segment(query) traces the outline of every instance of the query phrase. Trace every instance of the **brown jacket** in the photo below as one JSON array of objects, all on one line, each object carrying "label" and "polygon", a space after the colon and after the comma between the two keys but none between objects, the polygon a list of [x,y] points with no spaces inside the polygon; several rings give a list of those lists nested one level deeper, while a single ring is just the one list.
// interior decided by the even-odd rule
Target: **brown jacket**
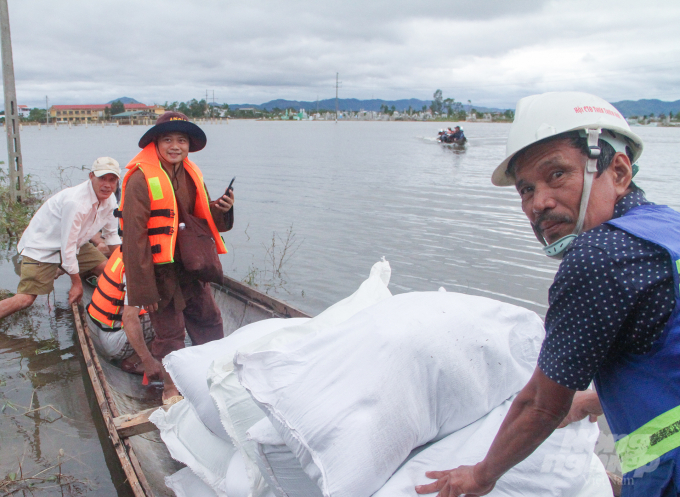
[{"label": "brown jacket", "polygon": [[[142,170],[135,170],[126,185],[123,215],[124,232],[123,239],[123,261],[126,269],[127,281],[127,296],[129,305],[138,306],[148,305],[158,302],[160,310],[173,300],[176,311],[181,311],[184,307],[184,299],[181,290],[181,280],[183,273],[178,245],[175,250],[175,263],[159,265],[154,265],[149,241],[146,230],[150,212],[150,201],[147,183]],[[173,182],[176,198],[185,208],[192,215],[196,198],[196,185],[181,165]],[[233,207],[225,214],[214,207],[214,202],[211,202],[211,213],[217,229],[221,232],[230,230],[233,226],[234,218]],[[173,179],[172,172],[167,174]]]}]

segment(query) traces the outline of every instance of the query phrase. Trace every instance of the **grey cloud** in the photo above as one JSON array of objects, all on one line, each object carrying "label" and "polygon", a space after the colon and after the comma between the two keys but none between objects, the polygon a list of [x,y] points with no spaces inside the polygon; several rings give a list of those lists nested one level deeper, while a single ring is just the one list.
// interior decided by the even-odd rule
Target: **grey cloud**
[{"label": "grey cloud", "polygon": [[[653,0],[644,4],[628,0],[601,7],[585,0],[569,2],[545,1],[387,1],[353,2],[273,1],[247,2],[156,0],[138,1],[9,1],[19,99],[35,106],[49,93],[52,103],[82,103],[106,101],[125,94],[150,103],[202,97],[206,88],[214,89],[219,101],[258,103],[273,98],[310,99],[334,96],[335,72],[342,74],[343,96],[361,98],[429,98],[436,87],[444,89],[445,95],[489,105],[510,106],[521,96],[538,91],[573,88],[596,92],[607,98],[641,98],[671,94],[677,88],[680,47],[673,41],[680,19],[680,6]],[[660,20],[655,2],[663,6],[664,17]],[[636,72],[635,66],[644,63],[651,67]]]}]

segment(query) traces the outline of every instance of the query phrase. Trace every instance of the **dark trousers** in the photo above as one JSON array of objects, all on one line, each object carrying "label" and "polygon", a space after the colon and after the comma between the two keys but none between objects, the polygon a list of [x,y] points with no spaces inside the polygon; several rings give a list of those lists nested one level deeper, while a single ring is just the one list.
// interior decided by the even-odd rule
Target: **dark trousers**
[{"label": "dark trousers", "polygon": [[170,302],[157,312],[149,313],[150,318],[155,332],[155,338],[151,344],[150,351],[153,356],[160,360],[172,351],[184,348],[185,328],[189,335],[193,344],[198,345],[220,339],[224,337],[222,316],[212,294],[212,290],[209,284],[195,280],[181,285],[181,290],[185,303],[185,308],[181,311],[176,310],[175,302]]}]

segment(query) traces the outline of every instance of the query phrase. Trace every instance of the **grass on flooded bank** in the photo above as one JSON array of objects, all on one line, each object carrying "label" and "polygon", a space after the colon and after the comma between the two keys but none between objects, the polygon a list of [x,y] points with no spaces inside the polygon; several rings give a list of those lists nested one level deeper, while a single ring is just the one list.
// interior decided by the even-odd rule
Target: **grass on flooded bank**
[{"label": "grass on flooded bank", "polygon": [[[17,239],[21,236],[28,225],[32,217],[42,204],[45,198],[44,189],[43,185],[39,182],[30,174],[25,176],[24,184],[25,188],[25,194],[20,202],[15,202],[11,200],[11,195],[9,175],[4,168],[0,168],[0,234],[5,235],[11,239]],[[7,242],[0,239],[0,247],[4,247]]]}]

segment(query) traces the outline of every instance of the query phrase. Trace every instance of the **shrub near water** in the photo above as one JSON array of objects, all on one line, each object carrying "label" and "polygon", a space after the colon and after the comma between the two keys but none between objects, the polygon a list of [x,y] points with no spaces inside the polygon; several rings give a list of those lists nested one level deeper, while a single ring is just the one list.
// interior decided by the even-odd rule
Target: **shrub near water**
[{"label": "shrub near water", "polygon": [[[5,235],[10,238],[19,238],[28,225],[32,217],[42,204],[44,200],[43,194],[36,194],[40,186],[30,175],[26,175],[24,184],[26,193],[23,197],[21,202],[12,202],[10,194],[10,183],[8,173],[4,168],[0,168],[0,236],[4,238]],[[4,246],[7,241],[1,241],[0,246]]]}]

